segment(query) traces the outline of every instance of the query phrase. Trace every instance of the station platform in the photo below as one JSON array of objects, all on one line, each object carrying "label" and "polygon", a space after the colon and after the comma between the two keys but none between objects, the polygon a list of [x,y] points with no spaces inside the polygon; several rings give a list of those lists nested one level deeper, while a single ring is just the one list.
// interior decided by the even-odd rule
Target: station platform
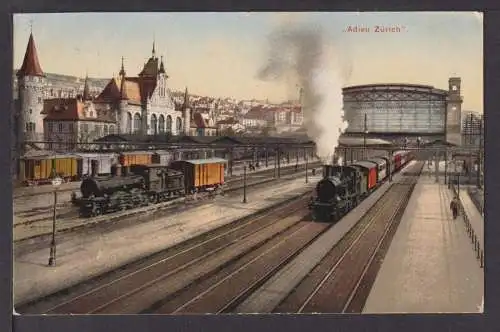
[{"label": "station platform", "polygon": [[484,292],[484,273],[477,259],[463,220],[463,215],[453,220],[449,206],[454,194],[443,182],[443,177],[440,177],[440,183],[436,183],[436,178],[422,175],[417,184],[374,283],[362,313],[471,313],[480,311]]},{"label": "station platform", "polygon": [[110,232],[86,236],[76,236],[70,240],[57,244],[57,267],[47,267],[49,248],[35,251],[14,258],[14,303],[17,304],[32,300],[71,286],[159,251],[237,219],[244,217],[288,199],[312,190],[322,176],[309,176],[309,182],[305,185],[305,178],[300,178],[258,190],[248,190],[247,197],[249,202],[243,205],[241,196],[229,196],[218,197],[212,201],[197,207],[178,213]]}]

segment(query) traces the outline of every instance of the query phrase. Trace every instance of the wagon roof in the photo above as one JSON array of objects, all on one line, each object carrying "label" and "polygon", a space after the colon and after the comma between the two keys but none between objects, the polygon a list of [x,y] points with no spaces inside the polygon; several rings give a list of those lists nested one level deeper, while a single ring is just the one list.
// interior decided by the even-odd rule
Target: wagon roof
[{"label": "wagon roof", "polygon": [[367,161],[361,161],[350,165],[352,166],[356,166],[356,165],[360,166],[364,168],[368,168],[369,169],[374,168],[377,166],[371,162]]},{"label": "wagon roof", "polygon": [[382,165],[387,163],[388,162],[384,159],[380,157],[375,157],[370,159],[367,161],[378,163],[376,164]]},{"label": "wagon roof", "polygon": [[24,159],[35,160],[56,159],[63,159],[67,158],[82,159],[82,157],[78,155],[74,154],[73,154],[51,153],[46,151],[35,151],[38,153],[30,153],[26,154],[21,158]]},{"label": "wagon roof", "polygon": [[143,155],[145,154],[152,155],[155,153],[152,151],[123,151],[125,152],[121,152],[121,154],[128,155]]},{"label": "wagon roof", "polygon": [[213,157],[215,158],[197,159],[189,160],[185,160],[185,162],[193,164],[202,164],[219,163],[225,163],[229,162],[225,159],[221,158],[217,158]]}]

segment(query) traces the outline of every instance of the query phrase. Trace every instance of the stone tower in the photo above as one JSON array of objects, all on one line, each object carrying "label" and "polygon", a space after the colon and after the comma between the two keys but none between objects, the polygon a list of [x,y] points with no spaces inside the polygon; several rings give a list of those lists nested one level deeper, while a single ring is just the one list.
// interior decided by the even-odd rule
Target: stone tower
[{"label": "stone tower", "polygon": [[43,141],[43,121],[44,115],[41,114],[43,110],[44,102],[46,79],[39,62],[33,34],[30,33],[28,44],[22,65],[17,73],[18,87],[19,105],[15,115],[16,121],[18,147],[22,150],[24,149],[24,141]]},{"label": "stone tower", "polygon": [[461,143],[461,110],[463,99],[461,95],[461,78],[457,77],[449,78],[449,88],[447,100],[446,115],[446,141],[453,144],[460,145]]},{"label": "stone tower", "polygon": [[183,113],[183,126],[184,124],[183,131],[184,135],[189,136],[190,127],[191,121],[191,108],[189,102],[189,96],[187,87],[186,86],[184,97],[184,101],[182,109]]}]

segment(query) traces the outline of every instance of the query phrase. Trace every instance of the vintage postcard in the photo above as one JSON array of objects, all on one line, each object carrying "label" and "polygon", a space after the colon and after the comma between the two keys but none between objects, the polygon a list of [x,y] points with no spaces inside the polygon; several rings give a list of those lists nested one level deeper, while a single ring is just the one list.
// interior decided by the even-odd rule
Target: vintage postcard
[{"label": "vintage postcard", "polygon": [[14,305],[18,314],[379,313],[444,313],[483,312],[484,294],[484,231],[483,16],[476,12],[208,13],[71,13],[14,15],[14,41],[11,172],[14,185]]}]

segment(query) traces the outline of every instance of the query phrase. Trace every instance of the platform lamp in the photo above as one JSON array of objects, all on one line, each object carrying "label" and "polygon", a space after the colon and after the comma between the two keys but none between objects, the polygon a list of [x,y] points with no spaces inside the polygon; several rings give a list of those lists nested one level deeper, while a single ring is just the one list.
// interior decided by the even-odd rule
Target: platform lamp
[{"label": "platform lamp", "polygon": [[305,160],[305,182],[307,185],[308,181],[308,158],[306,153]]},{"label": "platform lamp", "polygon": [[52,184],[54,191],[53,190],[54,196],[53,214],[52,231],[52,237],[50,247],[50,254],[48,264],[50,266],[55,266],[56,264],[56,242],[55,238],[56,232],[56,223],[57,201],[57,192],[59,187],[62,183],[62,180],[56,173],[54,169],[54,177],[52,180]]},{"label": "platform lamp", "polygon": [[243,176],[243,203],[247,203],[246,187],[247,171],[246,173],[247,167],[245,164],[243,170],[244,171]]}]

